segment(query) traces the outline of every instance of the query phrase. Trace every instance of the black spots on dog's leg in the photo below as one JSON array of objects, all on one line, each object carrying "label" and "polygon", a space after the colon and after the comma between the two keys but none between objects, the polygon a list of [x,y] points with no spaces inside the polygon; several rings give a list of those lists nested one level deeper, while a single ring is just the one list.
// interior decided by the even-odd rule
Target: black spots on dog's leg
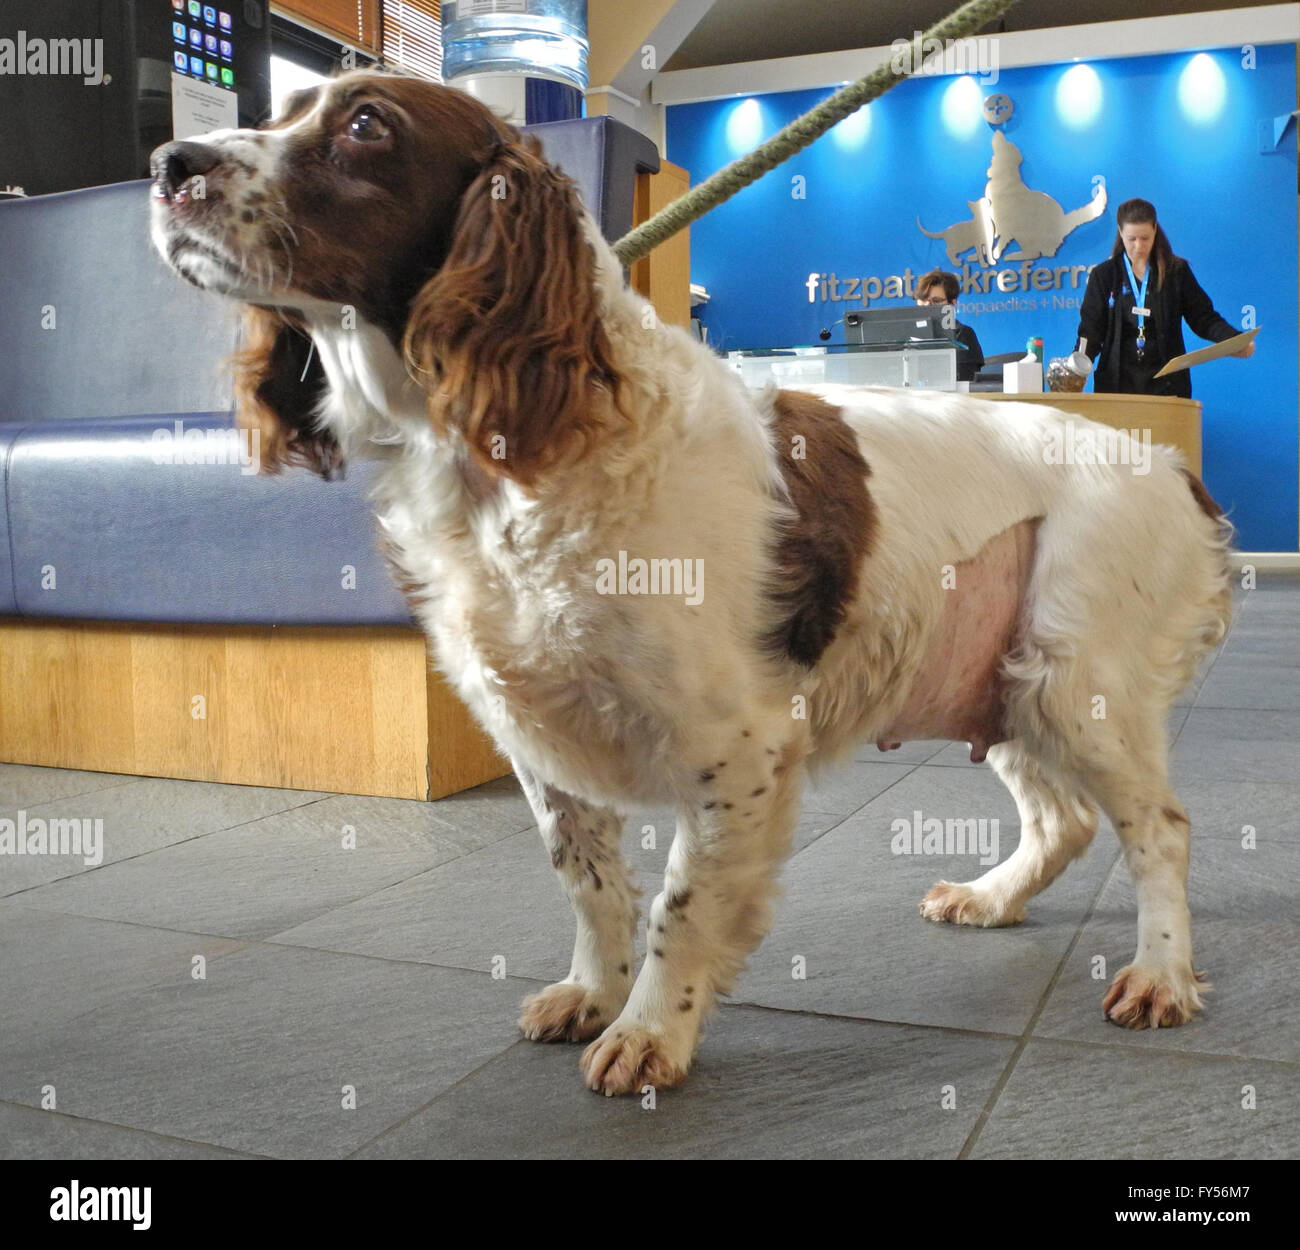
[{"label": "black spots on dog's leg", "polygon": [[718,762],[714,767],[715,771],[724,768],[728,762],[725,760]]},{"label": "black spots on dog's leg", "polygon": [[684,909],[692,897],[692,891],[688,888],[679,892],[670,893],[666,898],[665,903],[666,909],[670,913]]},{"label": "black spots on dog's leg", "polygon": [[1126,829],[1131,827],[1132,821],[1120,820],[1118,823],[1118,828],[1122,829]]},{"label": "black spots on dog's leg", "polygon": [[683,999],[678,1005],[679,1011],[684,1012],[690,1011],[692,1009],[693,1005],[692,1001],[688,999]]},{"label": "black spots on dog's leg", "polygon": [[620,975],[628,975],[629,971],[629,965],[626,963],[624,963],[619,966],[619,971]]},{"label": "black spots on dog's leg", "polygon": [[666,932],[665,926],[661,924],[656,926],[656,932],[662,934]]},{"label": "black spots on dog's leg", "polygon": [[751,731],[747,729],[744,729],[741,731],[742,737],[747,738],[751,737]]},{"label": "black spots on dog's leg", "polygon": [[558,871],[563,867],[566,861],[567,853],[567,846],[563,843],[559,843],[552,848],[550,857],[553,868]]},{"label": "black spots on dog's leg", "polygon": [[767,788],[766,786],[761,786],[751,792],[750,797],[757,797],[766,792]]},{"label": "black spots on dog's leg", "polygon": [[704,811],[710,810],[714,809],[717,805],[716,801],[708,801],[702,805]]},{"label": "black spots on dog's leg", "polygon": [[694,987],[689,985],[684,988],[684,993],[688,995],[694,993]]},{"label": "black spots on dog's leg", "polygon": [[707,783],[713,781],[715,777],[715,771],[705,770],[700,773],[698,778],[701,783]]},{"label": "black spots on dog's leg", "polygon": [[730,802],[724,802],[723,805],[724,810],[733,810],[734,804]]},{"label": "black spots on dog's leg", "polygon": [[765,748],[767,756],[776,755],[777,751],[775,749],[768,747],[770,748]]},{"label": "black spots on dog's leg", "polygon": [[588,860],[587,867],[587,871],[594,883],[596,891],[603,888],[603,882],[592,863]]},{"label": "black spots on dog's leg", "polygon": [[1171,935],[1167,932],[1162,933],[1162,939],[1169,940]]},{"label": "black spots on dog's leg", "polygon": [[654,957],[663,958],[663,951],[658,948],[652,948],[651,953]]}]

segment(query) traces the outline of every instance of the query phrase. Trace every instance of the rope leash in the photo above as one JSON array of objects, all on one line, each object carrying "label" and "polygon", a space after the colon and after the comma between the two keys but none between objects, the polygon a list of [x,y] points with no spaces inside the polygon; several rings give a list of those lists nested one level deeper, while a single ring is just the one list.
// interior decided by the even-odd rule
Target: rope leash
[{"label": "rope leash", "polygon": [[807,146],[840,121],[883,94],[912,73],[921,64],[924,43],[938,39],[941,43],[972,36],[989,22],[1005,14],[1018,0],[971,0],[911,42],[908,70],[893,69],[894,56],[857,82],[845,87],[788,125],[752,152],[717,172],[620,239],[613,248],[625,268],[647,255],[651,250]]}]

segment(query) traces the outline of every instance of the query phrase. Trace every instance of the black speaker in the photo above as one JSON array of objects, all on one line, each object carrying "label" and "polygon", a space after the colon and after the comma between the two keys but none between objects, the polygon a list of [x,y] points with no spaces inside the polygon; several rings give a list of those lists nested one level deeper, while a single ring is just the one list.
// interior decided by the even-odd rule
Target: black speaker
[{"label": "black speaker", "polygon": [[270,107],[271,14],[265,0],[2,0],[0,14],[0,191],[17,188],[34,195],[147,177],[149,152],[163,142],[227,126],[254,126],[267,117]]}]

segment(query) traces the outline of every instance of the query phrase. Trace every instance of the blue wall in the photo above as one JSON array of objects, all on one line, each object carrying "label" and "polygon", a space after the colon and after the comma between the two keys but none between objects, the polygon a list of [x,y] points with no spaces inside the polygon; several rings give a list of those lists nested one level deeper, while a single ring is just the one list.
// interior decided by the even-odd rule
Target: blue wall
[{"label": "blue wall", "polygon": [[[815,344],[823,326],[844,342],[840,317],[863,301],[809,303],[806,283],[814,271],[847,279],[951,269],[943,241],[922,235],[916,218],[933,232],[972,216],[966,204],[984,194],[993,132],[978,113],[981,98],[996,91],[1010,96],[1016,108],[1003,133],[1022,150],[1024,185],[1052,196],[1066,212],[1088,203],[1097,174],[1105,179],[1108,203],[1103,215],[1068,234],[1056,255],[1032,262],[1036,269],[1097,263],[1108,255],[1114,238],[1114,208],[1135,195],[1153,201],[1176,254],[1183,255],[1225,319],[1240,326],[1248,304],[1262,329],[1254,358],[1213,362],[1192,371],[1193,396],[1203,402],[1204,476],[1238,527],[1237,545],[1244,550],[1297,549],[1297,143],[1290,133],[1275,154],[1260,153],[1260,123],[1296,107],[1295,49],[1289,45],[1256,48],[1254,68],[1244,66],[1242,49],[1117,60],[1011,70],[985,88],[968,78],[918,77],[899,86],[692,226],[692,280],[706,285],[712,298],[701,314],[718,349]],[[687,168],[696,184],[832,93],[824,90],[772,94],[668,108],[668,158]],[[986,355],[1022,348],[1030,335],[1042,335],[1048,357],[1073,347],[1085,277],[1058,290],[963,295],[958,317],[975,328]],[[1205,344],[1183,326],[1189,350]],[[1002,261],[994,268],[1019,270],[1019,262]]]}]

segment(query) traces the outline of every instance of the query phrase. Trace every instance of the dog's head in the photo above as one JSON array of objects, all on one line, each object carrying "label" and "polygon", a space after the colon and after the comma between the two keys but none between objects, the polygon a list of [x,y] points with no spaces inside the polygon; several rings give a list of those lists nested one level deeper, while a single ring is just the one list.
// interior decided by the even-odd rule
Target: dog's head
[{"label": "dog's head", "polygon": [[261,431],[265,466],[299,462],[327,475],[339,460],[336,440],[316,425],[329,381],[309,343],[312,327],[348,321],[387,337],[428,397],[428,413],[436,428],[458,430],[483,466],[526,482],[587,440],[591,388],[612,389],[617,382],[597,313],[593,254],[573,183],[539,156],[538,147],[464,92],[411,78],[357,71],[290,97],[282,116],[260,130],[228,130],[160,147],[153,155],[155,245],[174,270],[195,285],[249,305],[246,349],[237,359],[239,420]]}]

